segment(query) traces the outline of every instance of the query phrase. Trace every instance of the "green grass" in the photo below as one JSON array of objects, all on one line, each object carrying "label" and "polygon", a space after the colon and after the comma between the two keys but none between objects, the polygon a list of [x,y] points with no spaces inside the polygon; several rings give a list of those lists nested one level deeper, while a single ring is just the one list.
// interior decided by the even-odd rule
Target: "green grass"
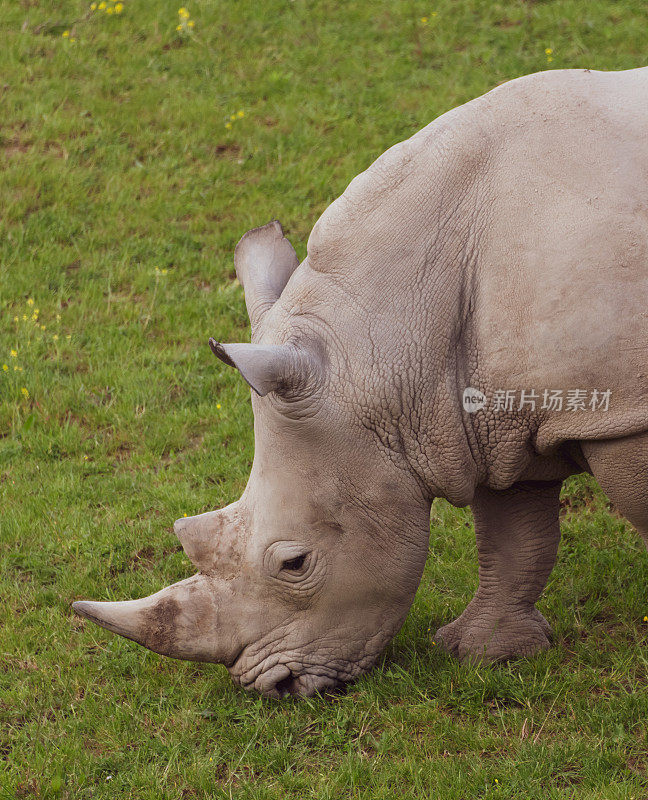
[{"label": "green grass", "polygon": [[628,525],[611,511],[593,482],[577,477],[566,487],[560,559],[540,606],[556,631],[556,647],[541,657],[501,667],[461,667],[430,644],[429,632],[461,611],[476,586],[476,562],[470,514],[441,502],[434,506],[430,559],[411,614],[379,666],[336,701],[272,702],[236,690],[222,667],[168,661],[71,616],[70,602],[81,597],[122,599],[149,593],[193,571],[170,530],[175,517],[221,506],[240,496],[252,457],[251,411],[246,386],[234,372],[221,367],[205,345],[209,334],[235,341],[249,336],[243,299],[231,266],[234,243],[246,229],[278,217],[302,257],[309,229],[327,204],[380,153],[436,116],[509,78],[550,67],[631,68],[647,61],[648,8],[641,0],[489,3],[485,0],[315,2],[270,0],[190,3],[195,35],[177,35],[177,3],[124,0],[123,14],[90,13],[82,2],[0,1],[0,316],[0,419],[0,796],[4,798],[448,798],[648,798],[648,624],[648,556]]}]

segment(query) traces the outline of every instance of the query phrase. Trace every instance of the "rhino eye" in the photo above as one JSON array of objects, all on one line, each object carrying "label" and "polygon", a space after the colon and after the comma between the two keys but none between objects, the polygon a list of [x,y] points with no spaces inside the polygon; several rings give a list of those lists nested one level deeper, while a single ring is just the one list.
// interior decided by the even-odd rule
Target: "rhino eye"
[{"label": "rhino eye", "polygon": [[291,571],[298,571],[302,569],[306,560],[307,554],[303,554],[294,558],[284,561],[281,568],[282,570]]},{"label": "rhino eye", "polygon": [[320,558],[316,550],[309,550],[304,542],[285,540],[280,540],[269,545],[264,554],[264,570],[269,576],[286,584],[295,584],[299,583],[301,588],[307,582],[320,562]]}]

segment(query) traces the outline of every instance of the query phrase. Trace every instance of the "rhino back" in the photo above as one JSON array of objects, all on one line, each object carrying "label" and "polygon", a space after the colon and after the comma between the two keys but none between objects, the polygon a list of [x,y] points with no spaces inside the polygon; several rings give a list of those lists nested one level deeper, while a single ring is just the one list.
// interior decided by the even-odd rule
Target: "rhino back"
[{"label": "rhino back", "polygon": [[562,440],[619,436],[648,428],[648,68],[617,73],[573,71],[534,76],[518,84],[517,119],[509,117],[506,134],[492,152],[495,201],[481,239],[475,290],[474,328],[481,378],[493,389],[611,390],[609,410],[596,412],[590,408],[565,414],[546,414],[540,422],[536,441],[540,450],[550,449]]}]

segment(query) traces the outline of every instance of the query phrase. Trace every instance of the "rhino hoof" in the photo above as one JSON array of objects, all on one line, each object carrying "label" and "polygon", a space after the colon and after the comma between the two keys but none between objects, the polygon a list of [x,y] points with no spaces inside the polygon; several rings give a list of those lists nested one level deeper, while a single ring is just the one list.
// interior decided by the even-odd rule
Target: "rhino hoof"
[{"label": "rhino hoof", "polygon": [[509,614],[501,614],[492,609],[469,606],[462,615],[452,622],[438,630],[435,636],[435,642],[461,661],[490,663],[530,656],[547,649],[551,646],[552,639],[551,628],[541,613],[536,608]]}]

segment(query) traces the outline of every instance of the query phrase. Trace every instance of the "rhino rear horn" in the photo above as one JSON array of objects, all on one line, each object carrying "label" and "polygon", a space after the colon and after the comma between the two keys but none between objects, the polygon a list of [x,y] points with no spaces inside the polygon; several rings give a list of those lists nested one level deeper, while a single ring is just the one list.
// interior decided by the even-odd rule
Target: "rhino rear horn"
[{"label": "rhino rear horn", "polygon": [[295,390],[300,386],[305,385],[312,370],[312,364],[307,356],[298,352],[296,348],[286,345],[260,345],[243,343],[223,344],[210,337],[209,344],[214,354],[222,361],[228,365],[236,368],[255,392],[262,397],[272,391],[278,391],[290,387]]},{"label": "rhino rear horn", "polygon": [[238,503],[233,503],[224,508],[190,517],[184,517],[175,521],[174,530],[187,556],[202,573],[209,573],[219,568],[223,571],[231,570],[232,566],[238,564],[237,543],[244,536],[245,528],[244,516],[240,511]]},{"label": "rhino rear horn", "polygon": [[234,254],[234,261],[237,276],[244,289],[247,309],[253,329],[261,320],[263,316],[279,297],[292,274],[298,265],[299,260],[290,242],[284,237],[282,226],[276,219],[267,224],[248,231],[237,244]]}]

